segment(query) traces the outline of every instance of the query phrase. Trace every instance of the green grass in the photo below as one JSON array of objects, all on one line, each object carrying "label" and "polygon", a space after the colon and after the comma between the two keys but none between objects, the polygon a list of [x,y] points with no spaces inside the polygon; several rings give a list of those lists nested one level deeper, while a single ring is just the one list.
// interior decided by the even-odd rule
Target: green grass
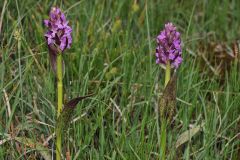
[{"label": "green grass", "polygon": [[[26,159],[31,157],[40,159],[40,152],[34,147],[15,141],[14,136],[30,138],[41,143],[52,134],[54,130],[56,111],[56,81],[50,67],[47,47],[43,35],[46,29],[43,25],[42,20],[47,18],[51,6],[55,3],[65,11],[73,29],[73,43],[71,49],[67,50],[64,56],[65,64],[65,75],[64,80],[65,100],[90,93],[95,93],[94,97],[79,103],[73,117],[78,119],[70,125],[70,130],[64,135],[65,139],[63,147],[65,156],[66,150],[70,151],[71,159],[143,159],[158,159],[160,153],[159,144],[159,124],[156,119],[155,104],[156,99],[155,86],[157,82],[162,90],[164,82],[164,70],[155,64],[155,38],[166,22],[171,21],[176,25],[181,33],[184,46],[183,56],[184,62],[178,70],[178,80],[177,101],[175,121],[167,133],[167,146],[166,155],[168,159],[239,159],[240,145],[240,79],[238,62],[232,65],[230,69],[224,69],[222,76],[214,75],[206,61],[202,60],[202,53],[210,57],[215,53],[208,46],[212,43],[223,43],[230,47],[232,43],[240,37],[240,0],[234,0],[189,1],[177,0],[139,0],[134,6],[134,0],[83,0],[78,2],[73,0],[66,1],[26,0],[2,0],[0,4],[1,12],[0,22],[2,26],[0,36],[0,53],[1,57],[0,68],[0,140],[0,159]],[[175,144],[181,133],[196,125],[205,124],[198,133],[185,143],[176,149]],[[54,142],[51,138],[47,147],[51,153]],[[13,140],[8,140],[9,134],[13,136]],[[8,109],[12,110],[10,115]]]}]

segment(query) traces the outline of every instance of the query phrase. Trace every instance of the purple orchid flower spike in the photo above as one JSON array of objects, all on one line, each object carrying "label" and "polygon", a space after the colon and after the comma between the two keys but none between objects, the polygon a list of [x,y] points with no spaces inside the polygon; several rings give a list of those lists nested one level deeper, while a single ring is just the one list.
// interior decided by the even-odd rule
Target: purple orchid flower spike
[{"label": "purple orchid flower spike", "polygon": [[72,29],[68,24],[68,22],[64,14],[59,8],[53,7],[50,12],[48,20],[44,20],[44,23],[48,30],[44,35],[47,41],[47,43],[49,50],[51,65],[55,73],[56,73],[56,60],[57,54],[62,54],[66,48],[70,48],[72,43],[72,39],[71,32],[72,34]]},{"label": "purple orchid flower spike", "polygon": [[182,49],[181,44],[180,33],[176,31],[176,27],[171,23],[166,23],[165,26],[164,30],[157,36],[157,43],[158,45],[156,49],[156,63],[166,65],[167,61],[169,61],[171,65],[171,68],[178,68],[179,66],[182,62]]}]

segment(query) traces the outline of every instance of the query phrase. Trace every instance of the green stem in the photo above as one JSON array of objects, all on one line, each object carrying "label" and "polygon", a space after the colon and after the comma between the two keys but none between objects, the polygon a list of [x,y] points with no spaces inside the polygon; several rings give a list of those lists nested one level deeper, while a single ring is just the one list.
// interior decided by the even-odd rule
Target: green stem
[{"label": "green stem", "polygon": [[[166,158],[166,151],[167,137],[166,139],[167,131],[167,124],[166,117],[161,117],[161,130],[160,145],[160,160],[165,160]],[[165,82],[164,86],[166,87],[169,81],[170,81],[171,73],[171,68],[170,61],[167,61],[165,75]]]},{"label": "green stem", "polygon": [[166,122],[164,118],[162,118],[161,123],[161,131],[160,146],[160,160],[165,160],[166,158],[165,159],[166,155],[166,139],[167,131],[166,129],[167,125],[166,127]]},{"label": "green stem", "polygon": [[170,79],[171,75],[171,68],[170,61],[167,61],[166,67],[165,78],[165,85],[164,86],[166,87]]},{"label": "green stem", "polygon": [[[58,95],[57,101],[58,99],[57,108],[57,118],[58,118],[62,110],[63,102],[63,85],[62,81],[63,77],[62,64],[62,55],[60,52],[57,56],[57,97]],[[61,134],[61,130],[56,130],[56,160],[61,160],[61,145],[62,139]]]}]

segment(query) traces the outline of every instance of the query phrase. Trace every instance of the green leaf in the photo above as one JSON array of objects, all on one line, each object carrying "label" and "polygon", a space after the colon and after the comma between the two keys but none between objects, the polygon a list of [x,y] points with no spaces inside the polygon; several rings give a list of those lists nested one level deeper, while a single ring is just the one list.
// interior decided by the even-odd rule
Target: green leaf
[{"label": "green leaf", "polygon": [[176,105],[176,89],[177,77],[175,72],[174,74],[171,78],[164,90],[162,96],[161,96],[159,105],[160,107],[160,117],[161,119],[165,119],[169,121],[170,120],[171,122]]},{"label": "green leaf", "polygon": [[67,131],[69,125],[73,114],[74,110],[79,102],[82,100],[92,96],[94,95],[92,94],[84,96],[74,98],[64,105],[63,111],[61,113],[57,121],[56,128],[57,126],[56,132],[58,133],[63,131]]}]

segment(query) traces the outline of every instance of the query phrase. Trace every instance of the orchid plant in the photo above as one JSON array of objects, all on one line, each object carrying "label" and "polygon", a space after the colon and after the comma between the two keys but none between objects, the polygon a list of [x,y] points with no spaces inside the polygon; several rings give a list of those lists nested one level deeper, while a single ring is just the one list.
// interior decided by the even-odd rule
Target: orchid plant
[{"label": "orchid plant", "polygon": [[63,85],[64,65],[63,56],[65,53],[66,49],[71,47],[72,41],[72,29],[69,25],[64,14],[59,8],[53,7],[50,12],[49,17],[49,19],[45,20],[44,21],[45,26],[49,29],[48,30],[44,35],[46,39],[49,52],[49,55],[52,68],[56,76],[57,80],[57,121],[55,129],[56,137],[56,159],[59,160],[61,159],[62,130],[67,128],[66,124],[69,123],[71,115],[78,102],[87,97],[92,96],[90,95],[74,98],[64,105],[63,102]]},{"label": "orchid plant", "polygon": [[176,70],[180,65],[182,62],[182,50],[180,34],[176,29],[176,27],[171,23],[166,23],[165,27],[157,37],[156,59],[156,63],[162,65],[165,69],[165,85],[164,83],[165,88],[162,96],[160,100],[160,109],[161,127],[160,154],[160,159],[165,160],[166,158],[165,154],[166,150],[166,144],[167,126],[168,120],[171,119],[172,113],[175,106],[176,100],[176,87],[175,89],[176,81],[176,75],[171,76],[171,70],[172,68]]}]

